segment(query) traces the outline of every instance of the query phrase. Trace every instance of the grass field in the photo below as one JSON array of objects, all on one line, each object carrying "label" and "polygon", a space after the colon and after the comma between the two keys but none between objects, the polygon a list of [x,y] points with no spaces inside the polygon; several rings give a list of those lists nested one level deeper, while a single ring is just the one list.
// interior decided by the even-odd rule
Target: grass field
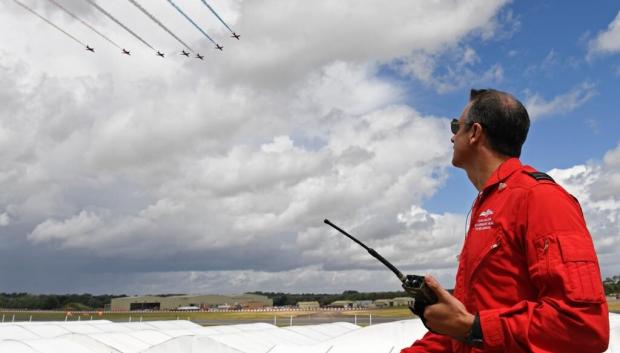
[{"label": "grass field", "polygon": [[609,301],[608,303],[610,312],[620,313],[620,300],[617,300],[613,301]]},{"label": "grass field", "polygon": [[[346,311],[281,311],[247,312],[238,311],[224,312],[130,312],[114,313],[104,312],[100,314],[72,312],[66,319],[71,321],[84,320],[95,320],[128,321],[135,321],[174,320],[178,319],[196,321],[221,320],[257,320],[272,321],[275,316],[278,321],[284,321],[291,318],[315,316],[330,317],[336,322],[338,317],[351,318],[356,315],[389,318],[398,318],[413,317],[408,308],[393,308],[389,309],[381,309]],[[4,316],[4,322],[11,321],[64,321],[67,314],[63,312],[41,311],[0,311],[0,318]]]},{"label": "grass field", "polygon": [[[352,317],[356,315],[371,315],[378,318],[402,318],[413,317],[408,308],[396,308],[361,310],[337,311],[280,311],[246,312],[239,311],[223,312],[144,312],[118,313],[104,312],[100,315],[91,313],[80,313],[74,312],[66,319],[71,321],[84,320],[92,320],[131,321],[177,320],[176,319],[196,321],[219,320],[261,320],[270,321],[276,317],[278,321],[292,318],[314,316],[328,316],[337,321],[339,317]],[[66,316],[66,312],[38,311],[21,311],[17,312],[9,311],[0,311],[0,317],[4,322],[15,321],[64,321]],[[610,312],[620,313],[620,300],[609,301],[609,308]]]},{"label": "grass field", "polygon": [[[246,312],[234,311],[232,312],[133,312],[129,313],[125,312],[119,313],[104,312],[100,315],[91,313],[83,313],[73,312],[66,318],[71,321],[82,320],[96,320],[129,321],[137,321],[141,319],[145,321],[164,320],[174,320],[176,319],[198,321],[205,320],[271,320],[275,316],[279,319],[309,315],[315,312],[297,311],[255,312]],[[65,312],[45,311],[21,311],[17,312],[9,311],[0,311],[0,317],[4,316],[4,321],[12,321],[14,316],[14,321],[28,321],[32,317],[32,321],[64,321],[67,315]]]},{"label": "grass field", "polygon": [[410,316],[413,317],[413,315],[410,310],[406,307],[402,307],[400,308],[374,309],[372,310],[358,310],[342,312],[342,315],[348,316],[361,315],[372,315],[376,317],[388,317],[401,318]]}]

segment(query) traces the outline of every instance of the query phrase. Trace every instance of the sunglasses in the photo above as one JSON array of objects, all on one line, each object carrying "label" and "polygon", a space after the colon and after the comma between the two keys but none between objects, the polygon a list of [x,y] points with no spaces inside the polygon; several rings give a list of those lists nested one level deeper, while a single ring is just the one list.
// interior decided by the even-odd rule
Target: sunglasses
[{"label": "sunglasses", "polygon": [[[451,127],[451,132],[456,135],[458,133],[461,124],[466,125],[471,125],[476,122],[472,121],[468,122],[460,122],[457,118],[456,120],[455,118],[451,120],[450,129]],[[481,125],[482,125],[482,123],[478,123]]]},{"label": "sunglasses", "polygon": [[[452,119],[450,124],[451,132],[456,135],[458,132],[460,128],[461,122],[457,119]],[[464,122],[463,124],[465,124]]]}]

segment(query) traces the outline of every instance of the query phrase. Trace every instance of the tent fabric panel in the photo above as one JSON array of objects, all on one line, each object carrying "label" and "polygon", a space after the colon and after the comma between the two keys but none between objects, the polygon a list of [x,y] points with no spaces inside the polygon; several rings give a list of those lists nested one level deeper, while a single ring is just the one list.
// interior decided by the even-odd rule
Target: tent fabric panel
[{"label": "tent fabric panel", "polygon": [[175,353],[179,352],[186,353],[202,353],[206,352],[213,353],[246,353],[220,343],[207,336],[184,336],[175,338],[152,347],[140,353]]},{"label": "tent fabric panel", "polygon": [[27,345],[25,342],[17,340],[2,340],[0,343],[0,352],[21,353],[40,353],[33,348]]},{"label": "tent fabric panel", "polygon": [[62,336],[71,333],[67,329],[59,325],[55,324],[51,324],[47,325],[28,325],[23,327],[34,334],[40,338],[50,338]]},{"label": "tent fabric panel", "polygon": [[161,331],[151,330],[140,330],[127,333],[130,336],[148,344],[151,346],[159,344],[166,341],[170,340],[173,336],[168,335]]},{"label": "tent fabric panel", "polygon": [[30,340],[26,341],[27,344],[35,349],[38,353],[55,353],[59,352],[68,353],[100,353],[95,350],[89,348],[67,339],[57,337],[57,338],[46,339]]},{"label": "tent fabric panel", "polygon": [[366,327],[355,331],[351,331],[340,336],[332,339],[326,342],[338,345],[354,345],[358,342],[390,342],[399,347],[403,347],[410,346],[413,341],[422,337],[427,331],[420,319],[414,319],[374,325]]},{"label": "tent fabric panel", "polygon": [[305,326],[301,327],[307,327],[312,330],[320,333],[331,338],[339,336],[345,333],[359,328],[359,326],[351,325],[355,327],[351,327],[347,325],[340,325],[343,323],[327,323],[329,324],[324,324]]},{"label": "tent fabric panel", "polygon": [[71,341],[81,345],[98,353],[123,353],[115,348],[103,342],[96,340],[88,335],[78,334],[71,334],[62,337]]},{"label": "tent fabric panel", "polygon": [[122,352],[137,352],[152,347],[149,344],[132,337],[125,333],[100,333],[98,334],[90,334],[89,336],[94,339],[112,347]]},{"label": "tent fabric panel", "polygon": [[40,337],[32,332],[31,332],[18,324],[5,324],[0,326],[0,340],[9,339],[23,340],[26,339],[35,339]]},{"label": "tent fabric panel", "polygon": [[245,334],[240,333],[238,334],[232,334],[217,336],[206,336],[222,344],[245,353],[260,353],[265,352],[275,345],[259,341],[249,339],[249,337]]},{"label": "tent fabric panel", "polygon": [[610,314],[610,341],[608,349],[605,353],[620,353],[620,314]]},{"label": "tent fabric panel", "polygon": [[180,320],[165,320],[161,321],[152,321],[148,323],[158,329],[199,329],[204,328],[200,325],[190,321]]}]

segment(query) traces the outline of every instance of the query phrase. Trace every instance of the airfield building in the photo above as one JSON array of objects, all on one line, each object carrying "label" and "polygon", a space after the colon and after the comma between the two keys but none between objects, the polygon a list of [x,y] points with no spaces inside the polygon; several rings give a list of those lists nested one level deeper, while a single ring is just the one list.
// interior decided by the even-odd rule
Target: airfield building
[{"label": "airfield building", "polygon": [[407,297],[396,297],[398,298],[388,299],[378,299],[374,301],[374,305],[378,308],[393,307],[404,306],[413,305],[413,298]]},{"label": "airfield building", "polygon": [[318,310],[320,307],[320,305],[318,301],[300,301],[302,302],[297,302],[297,305],[299,309],[306,310]]},{"label": "airfield building", "polygon": [[345,300],[337,300],[327,305],[328,308],[374,308],[376,307],[372,300],[359,300],[355,301]]},{"label": "airfield building", "polygon": [[231,295],[230,296],[220,295],[193,295],[171,296],[133,296],[129,297],[113,298],[111,302],[111,311],[152,310],[189,310],[222,309],[226,308],[239,309],[249,309],[269,307],[273,307],[273,300],[265,296],[253,294]]},{"label": "airfield building", "polygon": [[333,308],[349,308],[353,307],[353,301],[343,300],[337,300],[339,301],[335,301],[329,304],[328,307]]}]

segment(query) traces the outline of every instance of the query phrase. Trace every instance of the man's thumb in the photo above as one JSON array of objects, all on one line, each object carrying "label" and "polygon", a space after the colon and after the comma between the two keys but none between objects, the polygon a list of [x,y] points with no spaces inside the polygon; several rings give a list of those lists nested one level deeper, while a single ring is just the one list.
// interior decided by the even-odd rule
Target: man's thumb
[{"label": "man's thumb", "polygon": [[437,296],[440,302],[441,300],[450,296],[450,293],[442,287],[438,281],[433,277],[429,275],[425,275],[425,283]]}]

